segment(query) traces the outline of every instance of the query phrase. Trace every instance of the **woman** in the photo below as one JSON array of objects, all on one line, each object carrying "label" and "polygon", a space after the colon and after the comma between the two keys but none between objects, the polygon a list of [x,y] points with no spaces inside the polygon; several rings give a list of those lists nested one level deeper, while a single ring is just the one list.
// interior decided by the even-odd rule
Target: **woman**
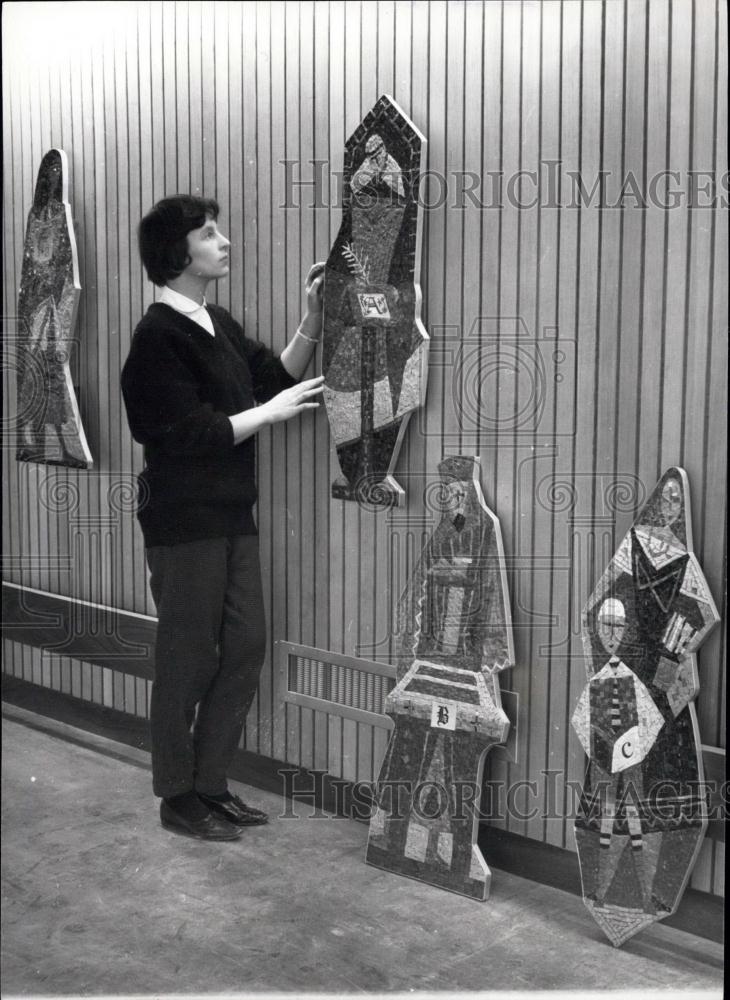
[{"label": "woman", "polygon": [[164,290],[137,326],[122,376],[122,387],[131,433],[144,447],[145,466],[140,478],[138,515],[143,534],[158,622],[151,706],[153,790],[161,799],[161,825],[175,832],[207,840],[237,839],[245,826],[266,822],[266,815],[227,791],[226,772],[240,739],[245,718],[253,699],[265,652],[265,633],[256,526],[251,511],[256,500],[254,436],[265,426],[290,419],[318,406],[316,398],[322,391],[322,377],[299,382],[321,337],[323,264],[313,265],[306,280],[307,312],[279,359],[263,345],[246,338],[240,325],[222,308],[205,302],[208,284],[229,275],[231,242],[217,228],[219,209],[216,201],[179,194],[159,201],[139,225],[139,250],[149,279]]}]

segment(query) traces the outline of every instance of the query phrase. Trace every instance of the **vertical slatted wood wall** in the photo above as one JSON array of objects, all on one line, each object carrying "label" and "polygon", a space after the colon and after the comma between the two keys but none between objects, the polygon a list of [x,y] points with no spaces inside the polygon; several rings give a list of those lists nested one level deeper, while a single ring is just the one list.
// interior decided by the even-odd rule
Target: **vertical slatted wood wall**
[{"label": "vertical slatted wood wall", "polygon": [[[521,697],[517,763],[492,763],[492,780],[537,782],[518,807],[537,807],[535,818],[510,817],[503,825],[538,841],[573,848],[562,814],[584,763],[568,722],[585,679],[578,633],[580,607],[644,496],[669,464],[685,466],[692,486],[696,549],[718,602],[723,594],[725,523],[725,413],[727,214],[708,207],[708,185],[726,170],[726,11],[720,0],[548,0],[540,2],[299,2],[285,3],[155,3],[4,8],[4,308],[6,343],[12,344],[25,223],[41,156],[54,145],[68,153],[83,287],[73,370],[96,471],[86,473],[15,462],[9,422],[3,452],[3,579],[76,598],[153,615],[133,505],[133,479],[142,459],[126,428],[117,382],[134,325],[153,297],[135,253],[135,224],[155,199],[177,190],[217,195],[233,245],[232,277],[215,293],[254,336],[281,350],[297,324],[307,266],[326,255],[340,222],[338,178],[345,140],[382,92],[393,95],[429,139],[422,277],[425,322],[434,339],[427,408],[412,421],[397,472],[408,493],[408,510],[379,515],[328,498],[336,466],[324,413],[262,435],[259,446],[259,517],[270,637],[335,652],[384,660],[392,653],[393,609],[434,515],[426,499],[443,453],[481,453],[486,499],[500,516],[507,550],[518,663],[503,683]],[[384,751],[383,733],[353,721],[283,703],[278,663],[271,651],[245,737],[249,748],[354,779],[372,779]],[[6,642],[5,671],[93,700],[145,714],[146,683]],[[701,651],[698,711],[703,742],[724,746],[724,643],[718,631]],[[695,887],[721,893],[725,845],[707,843],[693,878]],[[14,370],[5,360],[6,420],[14,413]],[[678,206],[664,210],[665,170]],[[693,171],[696,208],[688,211]]]}]

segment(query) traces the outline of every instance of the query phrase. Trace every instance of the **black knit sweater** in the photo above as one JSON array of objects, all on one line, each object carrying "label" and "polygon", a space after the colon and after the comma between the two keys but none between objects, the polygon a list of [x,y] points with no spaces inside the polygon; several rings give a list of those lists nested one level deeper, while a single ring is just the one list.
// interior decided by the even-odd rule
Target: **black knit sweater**
[{"label": "black knit sweater", "polygon": [[296,382],[266,346],[246,338],[240,325],[222,307],[207,305],[215,331],[215,338],[196,323],[164,303],[152,304],[136,329],[122,375],[122,390],[132,436],[144,446],[145,467],[139,478],[138,515],[146,547],[257,532],[251,509],[257,498],[255,479],[255,437],[235,445],[229,416],[263,402]]}]

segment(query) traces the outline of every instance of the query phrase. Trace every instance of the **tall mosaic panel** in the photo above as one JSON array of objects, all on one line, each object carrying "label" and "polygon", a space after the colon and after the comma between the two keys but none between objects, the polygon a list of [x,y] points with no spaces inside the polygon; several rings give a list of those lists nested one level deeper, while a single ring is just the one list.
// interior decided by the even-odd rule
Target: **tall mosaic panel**
[{"label": "tall mosaic panel", "polygon": [[612,943],[617,947],[645,927],[676,911],[702,844],[707,825],[707,805],[703,790],[702,756],[694,701],[700,688],[695,653],[720,617],[692,548],[688,479],[683,469],[671,468],[665,473],[624,539],[584,608],[582,630],[588,680],[571,721],[589,760],[575,830],[585,904]]},{"label": "tall mosaic panel", "polygon": [[64,151],[52,148],[42,159],[38,173],[33,202],[27,223],[18,306],[20,339],[17,387],[17,459],[91,469],[93,463],[81,421],[69,364],[72,339],[80,292],[77,252],[71,209],[68,199],[68,161]]},{"label": "tall mosaic panel", "polygon": [[444,459],[438,467],[442,482],[443,516],[422,555],[398,611],[402,637],[398,662],[398,682],[386,700],[386,712],[395,723],[378,781],[375,810],[371,818],[366,859],[372,865],[482,900],[488,897],[491,874],[476,842],[484,761],[489,747],[505,742],[510,724],[501,704],[498,673],[514,663],[509,602],[499,521],[487,506],[479,484],[479,458],[459,456]]},{"label": "tall mosaic panel", "polygon": [[419,286],[421,214],[418,188],[426,140],[390,96],[382,96],[346,143],[342,223],[327,260],[325,274],[323,356],[324,400],[342,474],[332,486],[333,497],[389,506],[402,504],[405,494],[392,475],[409,416],[423,401],[425,392],[428,337],[421,321],[421,291]]}]

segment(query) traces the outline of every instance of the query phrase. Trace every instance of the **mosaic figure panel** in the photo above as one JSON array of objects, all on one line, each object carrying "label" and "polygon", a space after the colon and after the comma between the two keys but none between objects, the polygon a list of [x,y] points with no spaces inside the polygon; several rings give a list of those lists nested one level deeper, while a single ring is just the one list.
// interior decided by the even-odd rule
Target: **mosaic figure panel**
[{"label": "mosaic figure panel", "polygon": [[18,305],[20,338],[17,386],[17,459],[89,469],[93,464],[81,421],[69,366],[70,350],[80,291],[76,244],[68,195],[68,166],[66,154],[62,150],[52,149],[44,156],[39,169],[32,207],[28,217]]},{"label": "mosaic figure panel", "polygon": [[402,503],[404,494],[391,475],[410,413],[422,404],[425,392],[428,336],[421,321],[421,293],[419,283],[421,211],[418,195],[421,162],[426,140],[392,99],[383,95],[346,143],[342,223],[326,264],[324,301],[323,372],[325,376],[324,399],[342,474],[332,487],[332,496],[387,505]]},{"label": "mosaic figure panel", "polygon": [[707,803],[702,791],[703,771],[694,700],[699,689],[695,652],[720,618],[692,548],[688,480],[684,470],[672,467],[665,473],[617,551],[584,608],[582,630],[589,679],[571,721],[589,759],[575,830],[585,904],[612,943],[618,947],[642,928],[675,912],[698,854],[707,825]]},{"label": "mosaic figure panel", "polygon": [[514,663],[509,602],[499,521],[487,507],[479,483],[479,458],[451,456],[438,465],[442,483],[443,517],[424,550],[400,606],[398,617],[402,637],[397,666],[398,682],[386,700],[386,712],[395,723],[377,785],[375,811],[371,819],[366,861],[375,866],[482,900],[489,895],[490,871],[476,843],[483,765],[489,747],[505,742],[510,725],[501,705],[498,673]]}]

